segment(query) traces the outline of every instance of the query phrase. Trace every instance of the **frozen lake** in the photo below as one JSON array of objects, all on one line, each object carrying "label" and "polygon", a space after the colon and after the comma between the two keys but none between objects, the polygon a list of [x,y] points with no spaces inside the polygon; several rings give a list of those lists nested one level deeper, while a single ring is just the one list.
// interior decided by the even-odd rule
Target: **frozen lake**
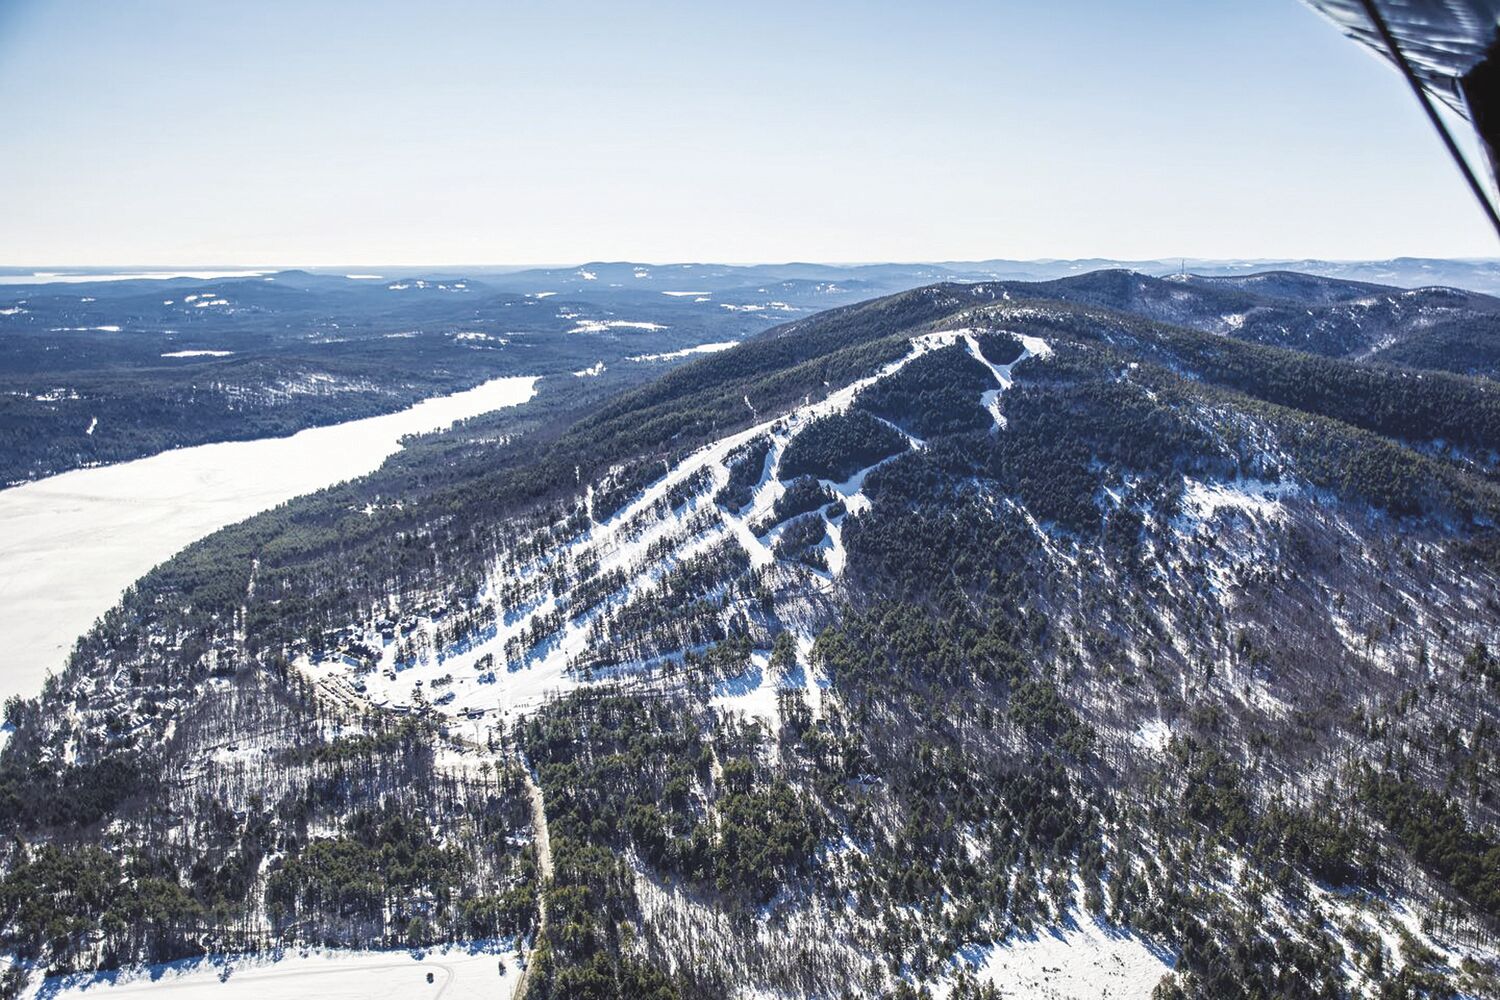
[{"label": "frozen lake", "polygon": [[189,278],[207,280],[226,278],[252,277],[264,275],[266,271],[248,270],[182,271],[159,270],[154,271],[116,272],[105,273],[40,271],[27,274],[17,273],[0,274],[0,285],[63,284],[73,284],[106,281],[119,281],[148,279]]},{"label": "frozen lake", "polygon": [[473,1000],[511,996],[521,976],[519,957],[513,949],[493,943],[466,947],[455,946],[415,951],[358,952],[316,949],[298,950],[279,956],[216,957],[102,973],[65,976],[45,980],[37,973],[24,997],[123,997],[164,994],[182,1000],[291,1000],[312,996],[334,1000]]},{"label": "frozen lake", "polygon": [[402,436],[444,428],[458,420],[525,402],[534,396],[536,377],[498,378],[467,391],[429,399],[397,413],[305,430],[292,436],[186,447],[118,465],[78,470],[0,491],[0,640],[7,654],[0,668],[0,703],[13,694],[36,696],[47,674],[61,670],[74,643],[142,575],[195,540],[290,499],[368,473],[399,449]]}]

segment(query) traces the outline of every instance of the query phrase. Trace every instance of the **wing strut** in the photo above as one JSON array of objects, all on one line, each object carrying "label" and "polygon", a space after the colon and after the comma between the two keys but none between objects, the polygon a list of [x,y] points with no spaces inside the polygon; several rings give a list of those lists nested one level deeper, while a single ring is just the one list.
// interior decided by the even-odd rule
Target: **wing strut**
[{"label": "wing strut", "polygon": [[1466,159],[1404,54],[1374,0],[1360,0],[1363,8],[1381,38],[1393,61],[1405,77],[1452,158],[1465,178],[1496,232],[1500,237],[1500,216],[1481,182]]}]

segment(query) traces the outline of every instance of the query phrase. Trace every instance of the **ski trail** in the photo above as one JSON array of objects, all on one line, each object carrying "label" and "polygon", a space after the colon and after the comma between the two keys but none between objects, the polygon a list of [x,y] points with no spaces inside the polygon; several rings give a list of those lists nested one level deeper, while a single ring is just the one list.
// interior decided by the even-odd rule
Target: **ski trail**
[{"label": "ski trail", "polygon": [[[592,681],[574,669],[610,641],[609,629],[619,609],[635,601],[649,601],[668,575],[684,563],[726,544],[738,545],[748,556],[752,572],[778,564],[774,548],[780,527],[757,537],[755,526],[769,515],[785,490],[779,467],[787,445],[816,420],[849,410],[863,390],[891,376],[928,352],[961,343],[966,331],[944,331],[913,336],[904,355],[816,401],[806,400],[786,412],[701,446],[670,466],[614,513],[600,518],[598,483],[584,484],[575,514],[583,514],[572,534],[555,542],[539,536],[536,549],[498,555],[479,594],[494,615],[481,634],[457,642],[444,638],[440,616],[418,614],[412,626],[402,626],[401,643],[382,636],[373,620],[353,628],[377,653],[375,669],[364,673],[358,700],[395,711],[432,708],[446,715],[507,720]],[[869,473],[925,442],[903,433],[909,449],[860,470],[843,482],[821,481],[846,507],[845,517],[829,519],[824,505],[826,573],[817,573],[820,591],[831,590],[847,564],[844,541],[847,518],[870,508],[862,489]],[[730,479],[726,459],[735,450],[763,436],[770,441],[767,458],[749,502],[739,511],[723,511],[711,499]],[[611,677],[664,658],[665,650],[637,662],[599,664]],[[313,674],[350,676],[352,665],[330,660],[311,666]],[[404,642],[407,649],[420,648],[416,658],[397,661],[397,650]],[[422,692],[438,690],[432,682],[441,681],[442,701],[430,703]]]},{"label": "ski trail", "polygon": [[535,945],[546,936],[548,921],[546,894],[554,876],[553,862],[543,794],[529,767],[522,761],[522,772],[531,810],[538,865],[538,927],[533,940],[533,948],[527,955],[526,964],[512,994],[512,1000],[522,1000],[526,996]]},{"label": "ski trail", "polygon": [[1008,426],[1008,421],[1001,411],[999,403],[1001,395],[1014,384],[1013,371],[1016,365],[1032,357],[1045,358],[1053,353],[1052,347],[1042,339],[1031,336],[1011,333],[1022,345],[1022,353],[1008,365],[995,365],[984,356],[974,330],[966,328],[959,331],[971,356],[989,370],[998,383],[998,388],[982,392],[981,401],[994,420],[998,430],[1005,430]]}]

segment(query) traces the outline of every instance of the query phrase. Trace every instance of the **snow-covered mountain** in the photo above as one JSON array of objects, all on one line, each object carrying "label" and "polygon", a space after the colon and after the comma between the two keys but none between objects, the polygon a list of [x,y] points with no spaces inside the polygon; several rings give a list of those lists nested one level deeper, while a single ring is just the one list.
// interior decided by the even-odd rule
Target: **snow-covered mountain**
[{"label": "snow-covered mountain", "polygon": [[1485,324],[1496,302],[1443,288],[1417,292],[1289,274],[1164,280],[1119,270],[1044,283],[943,283],[798,319],[600,402],[545,378],[533,403],[426,443],[392,469],[219,533],[154,572],[92,633],[40,701],[8,707],[15,730],[0,761],[6,844],[0,922],[15,952],[56,970],[306,942],[357,947],[500,939],[527,957],[516,991],[528,997],[1495,996],[1500,904],[1497,778],[1500,384],[1429,361],[1421,368],[1365,362],[1442,324]]}]

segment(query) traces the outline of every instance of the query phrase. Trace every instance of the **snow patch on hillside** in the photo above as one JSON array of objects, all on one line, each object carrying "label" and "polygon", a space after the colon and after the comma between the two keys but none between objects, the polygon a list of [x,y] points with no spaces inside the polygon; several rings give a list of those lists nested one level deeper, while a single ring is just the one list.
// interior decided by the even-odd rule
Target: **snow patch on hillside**
[{"label": "snow patch on hillside", "polygon": [[616,320],[580,320],[567,332],[576,334],[587,333],[600,333],[616,329],[632,329],[648,331],[659,331],[667,329],[665,325],[652,322]]},{"label": "snow patch on hillside", "polygon": [[1064,925],[1039,930],[1029,935],[1016,935],[991,947],[965,949],[963,954],[975,969],[975,978],[995,984],[1005,996],[1035,998],[1039,1000],[1096,1000],[1100,997],[1149,1000],[1156,985],[1172,968],[1172,961],[1135,936],[1075,911]]},{"label": "snow patch on hillside", "polygon": [[780,686],[769,665],[769,656],[764,653],[751,653],[751,667],[744,675],[719,683],[709,703],[724,711],[740,713],[750,718],[764,719],[773,732],[779,719],[778,694]]},{"label": "snow patch on hillside", "polygon": [[633,362],[652,362],[672,360],[698,354],[714,353],[732,348],[739,345],[737,341],[728,341],[702,344],[670,352],[629,356],[627,360]]},{"label": "snow patch on hillside", "polygon": [[1171,729],[1165,722],[1159,719],[1153,719],[1142,723],[1132,736],[1132,742],[1140,748],[1158,753],[1164,751],[1171,736]]},{"label": "snow patch on hillside", "polygon": [[1277,520],[1285,514],[1284,498],[1300,495],[1300,488],[1294,483],[1287,482],[1273,483],[1255,479],[1244,479],[1208,483],[1187,476],[1184,480],[1183,506],[1185,510],[1198,520],[1210,520],[1223,511],[1237,511],[1263,521]]}]

